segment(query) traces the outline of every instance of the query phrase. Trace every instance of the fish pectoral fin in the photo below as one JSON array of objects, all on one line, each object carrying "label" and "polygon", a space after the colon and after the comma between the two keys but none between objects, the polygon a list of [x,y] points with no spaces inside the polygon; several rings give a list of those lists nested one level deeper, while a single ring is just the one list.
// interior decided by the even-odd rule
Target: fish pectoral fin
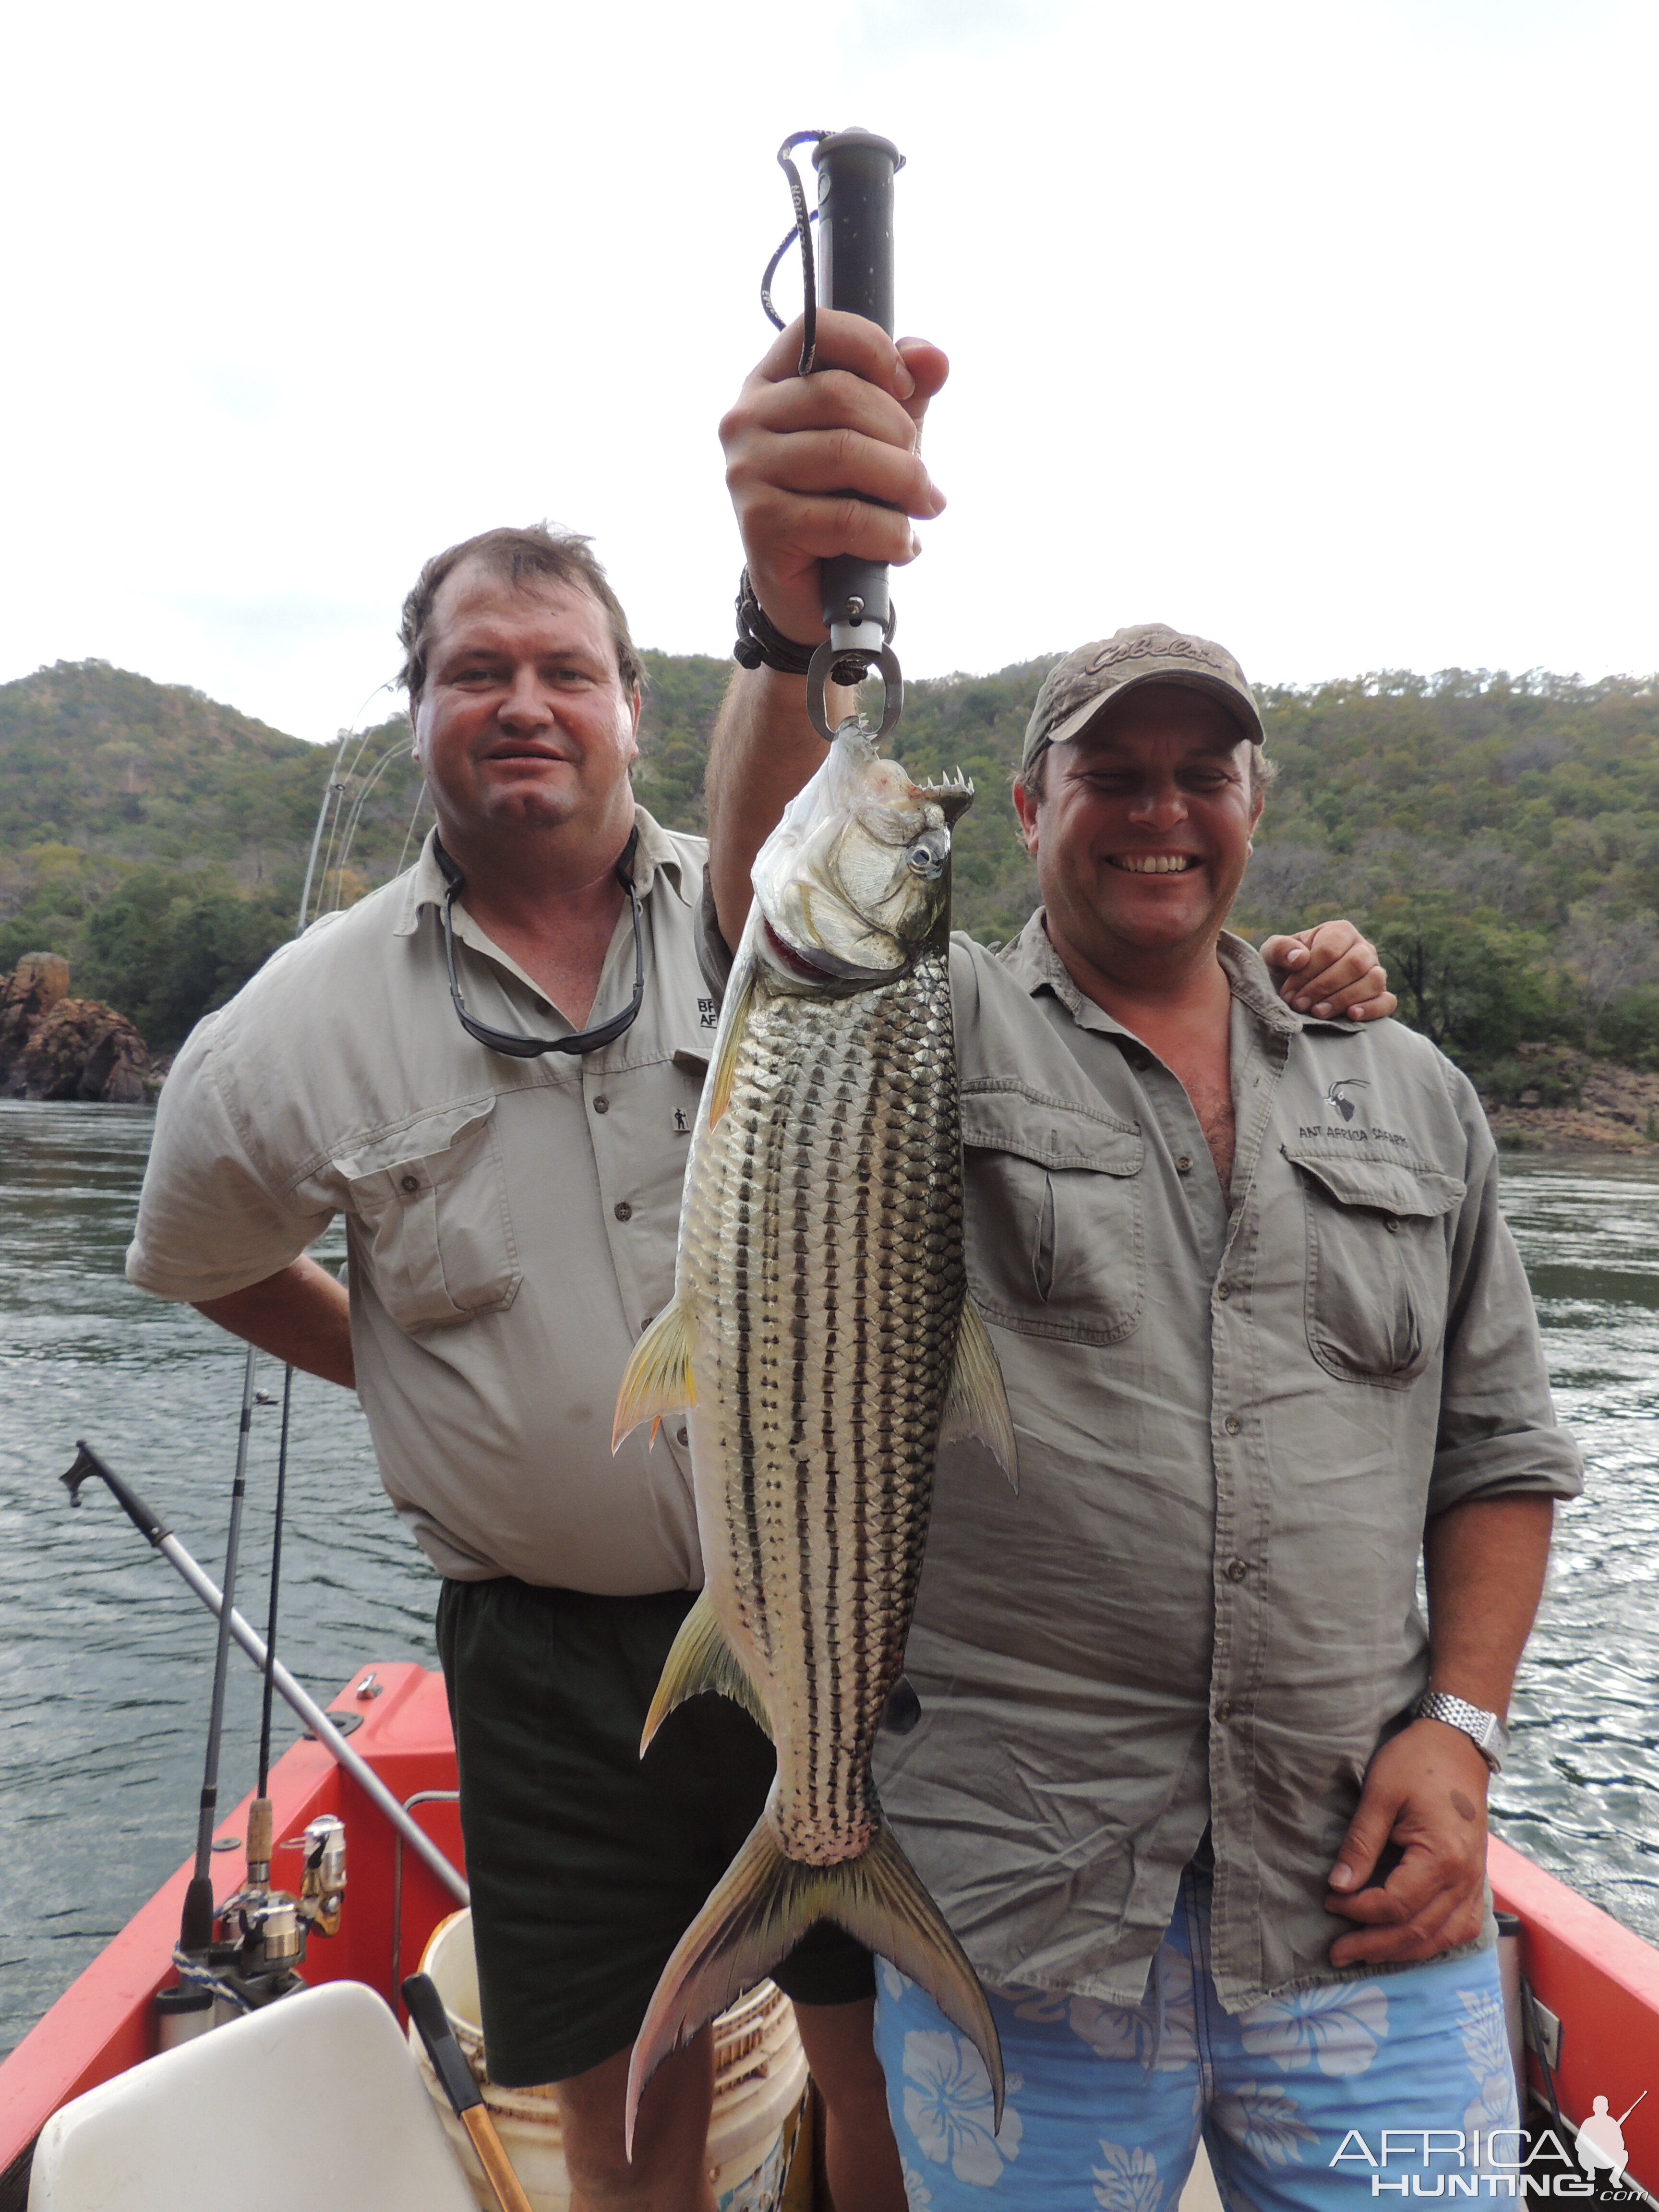
[{"label": "fish pectoral fin", "polygon": [[746,959],[740,974],[732,979],[738,994],[724,1018],[717,1042],[708,1093],[708,1127],[713,1130],[726,1112],[732,1091],[738,1054],[745,1030],[755,988],[756,965],[751,956]]},{"label": "fish pectoral fin", "polygon": [[629,2156],[640,2098],[659,2064],[765,1975],[822,1919],[833,1921],[921,1987],[980,2053],[994,2094],[994,2125],[1001,2123],[1005,2075],[998,2037],[988,2001],[970,1962],[888,1828],[879,1828],[864,1856],[825,1866],[806,1865],[787,1857],[764,1812],[665,1968],[633,2048],[627,2092],[626,2131]]},{"label": "fish pectoral fin", "polygon": [[650,1419],[655,1425],[665,1415],[686,1409],[696,1402],[691,1369],[692,1324],[690,1306],[677,1297],[641,1335],[630,1355],[620,1388],[613,1426],[613,1455],[627,1436],[643,1421]]},{"label": "fish pectoral fin", "polygon": [[985,1324],[971,1297],[965,1297],[959,1321],[955,1363],[946,1395],[938,1443],[975,1437],[985,1443],[1001,1466],[1014,1492],[1018,1491],[1018,1456],[1012,1417],[997,1353]]},{"label": "fish pectoral fin", "polygon": [[747,1711],[770,1739],[771,1722],[753,1680],[734,1652],[706,1591],[700,1595],[681,1625],[668,1655],[646,1722],[641,1744],[642,1757],[666,1716],[680,1705],[703,1692],[724,1695]]}]

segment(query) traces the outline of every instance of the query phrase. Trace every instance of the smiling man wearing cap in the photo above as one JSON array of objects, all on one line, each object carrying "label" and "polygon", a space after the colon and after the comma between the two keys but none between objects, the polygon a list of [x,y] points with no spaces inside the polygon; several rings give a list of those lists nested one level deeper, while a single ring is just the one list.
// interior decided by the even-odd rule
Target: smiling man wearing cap
[{"label": "smiling man wearing cap", "polygon": [[[1260,711],[1237,659],[1200,636],[1142,624],[1066,654],[1036,700],[1014,797],[1042,902],[1012,945],[952,942],[969,1285],[1000,1353],[1020,1448],[1018,1496],[973,1443],[945,1449],[907,1668],[922,1708],[913,1734],[884,1741],[879,1786],[897,1834],[990,1989],[1011,2085],[1000,2133],[978,2057],[915,1986],[882,1972],[876,2029],[909,2197],[936,2212],[995,2202],[1174,2212],[1202,2129],[1227,2203],[1302,2212],[1333,2203],[1333,2165],[1351,2130],[1436,2129],[1462,2142],[1516,2124],[1484,1869],[1486,1780],[1503,1754],[1502,1716],[1542,1583],[1554,1498],[1579,1489],[1577,1453],[1555,1425],[1526,1277],[1498,1210],[1495,1148],[1474,1091],[1424,1037],[1350,1012],[1370,988],[1349,968],[1277,988],[1261,956],[1224,929],[1267,787]],[[796,333],[781,337],[722,425],[763,655],[733,682],[710,764],[706,967],[742,928],[753,854],[821,756],[792,653],[821,638],[817,562],[841,552],[904,562],[912,524],[943,507],[917,453],[916,422],[945,371],[935,349],[822,313],[817,376],[794,375]]]}]

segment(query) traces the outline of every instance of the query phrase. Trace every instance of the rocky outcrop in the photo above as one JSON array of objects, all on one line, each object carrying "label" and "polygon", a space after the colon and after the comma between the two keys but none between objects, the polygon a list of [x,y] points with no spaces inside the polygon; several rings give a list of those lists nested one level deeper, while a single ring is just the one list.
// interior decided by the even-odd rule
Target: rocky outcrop
[{"label": "rocky outcrop", "polygon": [[69,998],[69,968],[63,957],[49,952],[25,954],[10,977],[0,977],[0,1097],[125,1103],[143,1103],[155,1091],[148,1048],[130,1020],[99,1001]]}]

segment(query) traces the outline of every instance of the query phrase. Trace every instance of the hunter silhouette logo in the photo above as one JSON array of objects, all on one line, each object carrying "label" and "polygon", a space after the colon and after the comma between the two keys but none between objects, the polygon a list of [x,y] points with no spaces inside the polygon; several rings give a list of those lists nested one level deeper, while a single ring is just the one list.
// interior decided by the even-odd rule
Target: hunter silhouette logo
[{"label": "hunter silhouette logo", "polygon": [[1617,2190],[1624,2185],[1627,2153],[1621,2128],[1648,2093],[1644,2090],[1631,2106],[1615,2118],[1610,2113],[1607,2096],[1598,2094],[1593,2100],[1593,2113],[1581,2124],[1576,2146],[1578,2161],[1587,2177],[1595,2180],[1604,2170],[1609,2185]]},{"label": "hunter silhouette logo", "polygon": [[1370,1087],[1366,1079],[1343,1079],[1332,1082],[1326,1093],[1326,1103],[1335,1107],[1346,1122],[1352,1121],[1357,1104],[1346,1095],[1349,1091]]}]

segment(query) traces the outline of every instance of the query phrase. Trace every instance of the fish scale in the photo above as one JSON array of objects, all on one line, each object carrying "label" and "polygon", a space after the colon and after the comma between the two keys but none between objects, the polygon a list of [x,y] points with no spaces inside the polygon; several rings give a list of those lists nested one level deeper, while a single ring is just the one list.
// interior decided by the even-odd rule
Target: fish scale
[{"label": "fish scale", "polygon": [[[699,1366],[702,1436],[719,1462],[742,1468],[742,1482],[721,1492],[718,1519],[724,1557],[705,1556],[712,1595],[730,1595],[732,1639],[764,1698],[779,1747],[779,1785],[771,1815],[791,1857],[819,1865],[860,1855],[879,1819],[868,1762],[881,1716],[898,1674],[925,1543],[933,1454],[963,1290],[957,1090],[945,962],[928,956],[901,981],[841,1001],[781,994],[751,1012],[726,1113],[708,1138],[700,1202],[686,1223],[688,1283],[708,1303]],[[780,1613],[793,1623],[788,1638],[770,1632]]]},{"label": "fish scale", "polygon": [[635,1345],[619,1395],[614,1435],[686,1413],[707,1586],[678,1630],[647,1720],[644,1745],[685,1698],[712,1691],[742,1703],[775,1739],[778,1774],[759,1820],[665,1967],[633,2049],[627,2094],[628,2141],[644,2086],[664,2057],[777,1965],[815,1923],[830,1919],[926,1988],[981,2056],[1000,2115],[1003,2078],[994,2025],[972,1966],[883,1819],[871,1768],[876,1736],[900,1673],[921,1569],[936,1449],[944,1437],[981,1437],[1014,1480],[1014,1435],[994,1347],[964,1285],[957,1087],[948,975],[950,828],[973,796],[964,781],[920,787],[848,722],[755,862],[755,899],[738,947],[686,1165],[674,1299]]}]

